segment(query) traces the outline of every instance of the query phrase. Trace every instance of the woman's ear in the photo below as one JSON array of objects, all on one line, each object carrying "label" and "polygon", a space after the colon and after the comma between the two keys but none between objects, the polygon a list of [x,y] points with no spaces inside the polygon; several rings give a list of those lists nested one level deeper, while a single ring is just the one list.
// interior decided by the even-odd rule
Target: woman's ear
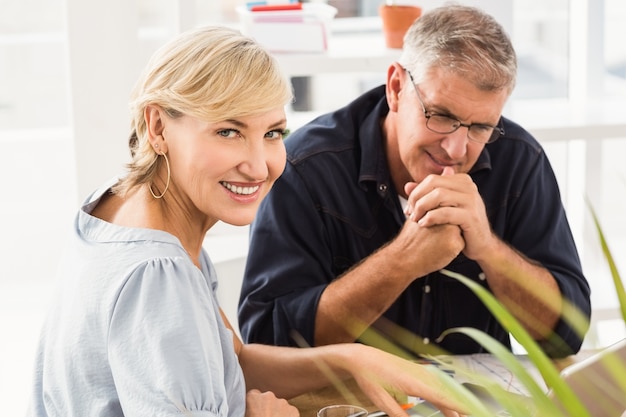
[{"label": "woman's ear", "polygon": [[386,96],[389,108],[391,112],[397,112],[398,108],[399,96],[402,90],[406,76],[406,72],[400,63],[394,62],[389,67],[387,71]]},{"label": "woman's ear", "polygon": [[167,153],[167,145],[163,136],[164,124],[165,121],[164,116],[164,111],[159,105],[147,105],[144,111],[144,116],[146,123],[148,138],[153,148],[157,154],[162,154]]}]

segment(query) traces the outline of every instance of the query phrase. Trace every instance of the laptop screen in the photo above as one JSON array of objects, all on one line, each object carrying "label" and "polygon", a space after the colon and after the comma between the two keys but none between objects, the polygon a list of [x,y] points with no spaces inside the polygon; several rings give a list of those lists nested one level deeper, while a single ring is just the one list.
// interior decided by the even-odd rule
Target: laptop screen
[{"label": "laptop screen", "polygon": [[[574,363],[562,371],[561,375],[584,405],[592,416],[615,417],[621,417],[626,411],[626,338],[579,362]],[[553,393],[549,391],[548,396],[563,409],[558,400]]]}]

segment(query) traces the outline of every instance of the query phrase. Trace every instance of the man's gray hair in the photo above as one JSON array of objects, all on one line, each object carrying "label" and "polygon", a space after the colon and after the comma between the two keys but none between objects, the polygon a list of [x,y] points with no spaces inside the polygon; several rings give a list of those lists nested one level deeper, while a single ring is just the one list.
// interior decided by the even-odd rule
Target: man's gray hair
[{"label": "man's gray hair", "polygon": [[417,84],[432,70],[437,69],[460,76],[470,81],[478,88],[484,91],[492,91],[506,89],[511,93],[515,85],[517,69],[517,58],[509,37],[502,26],[491,16],[478,8],[453,4],[436,8],[425,13],[415,21],[405,36],[403,51],[399,62],[411,71]]}]

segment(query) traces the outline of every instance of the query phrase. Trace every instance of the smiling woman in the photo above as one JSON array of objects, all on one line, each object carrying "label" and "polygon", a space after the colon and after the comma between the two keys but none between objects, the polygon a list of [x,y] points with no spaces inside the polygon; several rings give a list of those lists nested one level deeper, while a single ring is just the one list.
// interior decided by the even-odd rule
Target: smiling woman
[{"label": "smiling woman", "polygon": [[[161,48],[153,57],[133,91],[131,100],[132,128],[129,143],[132,158],[126,177],[112,180],[90,196],[76,218],[77,227],[60,270],[60,299],[56,299],[45,324],[36,364],[35,379],[30,415],[38,416],[99,414],[105,408],[115,415],[135,414],[140,408],[156,415],[167,409],[182,409],[231,407],[230,415],[243,414],[245,389],[232,338],[214,298],[216,283],[214,268],[202,246],[206,231],[218,220],[236,224],[249,224],[258,204],[284,168],[285,156],[282,133],[286,126],[284,106],[291,98],[290,86],[273,59],[253,41],[230,29],[210,27],[186,32]],[[288,414],[290,409],[272,395],[249,394],[249,400]],[[205,386],[199,404],[186,386]],[[198,338],[196,330],[211,336]],[[207,369],[223,369],[211,374]],[[164,404],[156,398],[169,398]],[[237,193],[245,188],[247,195]]]}]

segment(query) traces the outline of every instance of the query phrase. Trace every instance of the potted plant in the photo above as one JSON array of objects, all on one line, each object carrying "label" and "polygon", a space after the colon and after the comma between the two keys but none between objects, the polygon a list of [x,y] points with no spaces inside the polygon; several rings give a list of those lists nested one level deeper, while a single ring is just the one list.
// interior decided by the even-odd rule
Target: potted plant
[{"label": "potted plant", "polygon": [[401,3],[401,0],[385,0],[387,1],[379,6],[379,14],[382,20],[382,28],[386,46],[389,48],[397,49],[402,48],[404,35],[413,22],[421,16],[422,11],[421,7],[409,4]]}]

